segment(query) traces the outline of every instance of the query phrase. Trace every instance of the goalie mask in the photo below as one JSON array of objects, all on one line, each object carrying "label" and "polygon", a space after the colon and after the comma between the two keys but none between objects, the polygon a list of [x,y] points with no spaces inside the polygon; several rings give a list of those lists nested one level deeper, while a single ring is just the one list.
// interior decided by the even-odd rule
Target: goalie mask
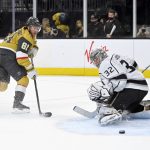
[{"label": "goalie mask", "polygon": [[102,61],[108,56],[106,52],[104,50],[100,49],[95,49],[97,50],[93,50],[90,54],[90,59],[93,64],[98,68],[99,68]]}]

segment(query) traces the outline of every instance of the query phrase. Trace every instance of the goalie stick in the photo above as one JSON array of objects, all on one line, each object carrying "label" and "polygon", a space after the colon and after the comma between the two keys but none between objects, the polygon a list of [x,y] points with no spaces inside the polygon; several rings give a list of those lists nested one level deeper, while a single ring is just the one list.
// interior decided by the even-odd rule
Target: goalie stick
[{"label": "goalie stick", "polygon": [[150,66],[149,64],[143,71],[142,69],[142,73],[144,73]]},{"label": "goalie stick", "polygon": [[97,109],[92,112],[90,112],[80,107],[76,106],[73,108],[74,111],[81,115],[86,117],[90,119],[95,118],[95,117],[97,114],[98,113],[99,107],[95,108]]},{"label": "goalie stick", "polygon": [[[74,111],[83,116],[87,118],[91,119],[96,117],[98,112],[100,108],[99,107],[95,108],[97,109],[91,112],[82,108],[78,106],[75,106],[73,109]],[[134,119],[150,119],[150,111],[148,110],[149,111],[144,111],[136,113],[133,113],[129,114],[129,118],[130,117]],[[150,104],[150,100],[147,100],[142,102],[144,104],[145,103],[146,104]]]},{"label": "goalie stick", "polygon": [[[77,106],[76,106],[72,109],[79,114],[91,119],[96,117],[97,114],[101,106],[98,107],[97,105],[96,111],[95,109],[93,112],[88,111]],[[116,99],[118,97],[119,93],[117,93],[110,105],[111,107],[112,105]]]}]

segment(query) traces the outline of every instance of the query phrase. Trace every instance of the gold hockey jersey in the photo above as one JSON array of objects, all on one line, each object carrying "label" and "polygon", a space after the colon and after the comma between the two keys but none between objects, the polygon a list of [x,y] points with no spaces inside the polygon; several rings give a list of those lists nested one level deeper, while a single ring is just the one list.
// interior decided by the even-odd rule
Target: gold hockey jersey
[{"label": "gold hockey jersey", "polygon": [[32,37],[32,36],[29,31],[27,27],[23,27],[17,30],[18,31],[11,33],[13,34],[10,34],[6,37],[2,43],[0,43],[0,48],[6,49],[11,51],[15,53],[16,53],[16,57],[18,64],[25,67],[27,71],[28,70],[33,69],[33,67],[29,59],[28,52],[29,54],[29,51],[36,47],[37,48],[38,48],[36,44],[36,37]]}]

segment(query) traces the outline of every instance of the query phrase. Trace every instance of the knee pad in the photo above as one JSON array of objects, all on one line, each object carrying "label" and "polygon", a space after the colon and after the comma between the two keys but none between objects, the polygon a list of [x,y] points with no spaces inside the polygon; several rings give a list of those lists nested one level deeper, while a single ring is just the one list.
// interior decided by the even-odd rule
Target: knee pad
[{"label": "knee pad", "polygon": [[17,82],[18,85],[23,85],[21,86],[27,87],[29,82],[29,78],[26,76],[23,77],[19,80]]},{"label": "knee pad", "polygon": [[8,87],[8,83],[6,82],[4,82],[0,81],[0,92],[2,92],[6,91]]}]

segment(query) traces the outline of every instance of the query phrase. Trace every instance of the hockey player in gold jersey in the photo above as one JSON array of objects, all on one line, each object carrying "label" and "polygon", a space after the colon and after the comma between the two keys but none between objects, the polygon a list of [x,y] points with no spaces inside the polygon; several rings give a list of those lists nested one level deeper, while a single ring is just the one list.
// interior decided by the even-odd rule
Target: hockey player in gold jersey
[{"label": "hockey player in gold jersey", "polygon": [[14,98],[13,109],[21,111],[29,112],[30,108],[22,104],[29,81],[29,77],[33,79],[37,75],[35,70],[31,62],[30,63],[30,58],[35,56],[38,50],[38,48],[36,44],[36,37],[38,33],[41,29],[41,25],[38,19],[34,17],[30,17],[27,21],[25,26],[19,29],[15,32],[7,36],[0,45],[0,91],[5,91],[10,81],[10,76],[16,80],[17,84],[15,90],[15,94]]}]

